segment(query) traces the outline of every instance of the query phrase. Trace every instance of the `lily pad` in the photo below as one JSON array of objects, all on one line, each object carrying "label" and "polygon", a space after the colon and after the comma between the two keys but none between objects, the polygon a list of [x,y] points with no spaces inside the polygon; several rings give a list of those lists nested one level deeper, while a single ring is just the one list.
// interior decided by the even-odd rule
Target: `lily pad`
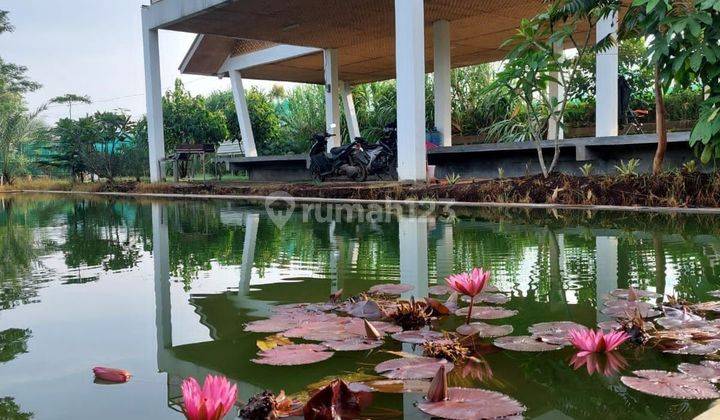
[{"label": "lily pad", "polygon": [[288,366],[312,364],[326,360],[333,356],[333,352],[327,351],[327,348],[321,345],[311,344],[296,344],[277,347],[269,350],[262,351],[258,353],[259,359],[252,359],[253,363],[277,366]]},{"label": "lily pad", "polygon": [[413,290],[415,286],[404,284],[381,284],[373,286],[369,289],[370,293],[376,294],[395,295],[399,295]]},{"label": "lily pad", "polygon": [[356,302],[349,302],[341,309],[345,312],[354,317],[364,318],[372,320],[376,320],[380,319],[385,315],[383,310],[375,300],[370,299]]},{"label": "lily pad", "polygon": [[437,402],[425,402],[418,404],[418,408],[425,413],[433,417],[459,420],[508,418],[521,415],[526,409],[521,403],[504,394],[493,391],[471,388],[448,388],[448,400]]},{"label": "lily pad", "polygon": [[276,333],[283,332],[307,323],[324,322],[336,320],[338,316],[334,314],[319,313],[307,311],[301,309],[290,313],[277,314],[268,319],[259,320],[248,323],[245,327],[245,331],[261,333]]},{"label": "lily pad", "polygon": [[482,322],[475,322],[462,325],[455,330],[462,335],[472,335],[476,334],[480,337],[491,337],[491,338],[504,336],[512,333],[513,329],[512,325],[506,325],[498,326],[489,324]]},{"label": "lily pad", "polygon": [[438,359],[427,357],[408,357],[388,360],[379,364],[374,368],[376,372],[390,379],[429,379],[434,377],[440,367],[444,365],[447,373],[454,368],[454,364],[444,359]]},{"label": "lily pad", "polygon": [[678,370],[683,373],[687,374],[691,376],[707,380],[714,383],[720,382],[720,362],[708,360],[700,361],[700,364],[683,363],[678,366]]},{"label": "lily pad", "polygon": [[715,399],[720,398],[720,393],[716,390],[715,386],[706,380],[695,377],[682,373],[671,372],[655,370],[641,370],[633,372],[637,377],[623,376],[620,380],[627,386],[637,391],[652,395],[668,398],[685,399]]},{"label": "lily pad", "polygon": [[392,380],[389,379],[385,380],[378,380],[366,383],[377,392],[386,393],[426,393],[430,387],[430,382],[423,380],[397,380],[399,379]]},{"label": "lily pad", "polygon": [[[485,306],[474,306],[472,312],[472,319],[500,319],[515,316],[518,312],[515,310]],[[457,310],[455,314],[459,316],[467,316],[469,307],[465,307]]]},{"label": "lily pad", "polygon": [[[639,289],[632,289],[632,290],[637,298],[656,298],[662,296],[659,294],[651,291]],[[622,299],[628,299],[631,294],[631,289],[616,289],[609,293],[612,296]]]},{"label": "lily pad", "polygon": [[711,301],[709,302],[705,302],[692,305],[692,309],[702,312],[720,312],[720,301]]},{"label": "lily pad", "polygon": [[716,353],[720,348],[720,342],[719,338],[714,340],[708,340],[704,342],[696,342],[690,341],[677,343],[677,347],[673,349],[664,350],[665,353],[689,355],[708,355]]},{"label": "lily pad", "polygon": [[508,337],[502,337],[494,340],[493,344],[500,348],[508,350],[526,352],[541,352],[559,350],[564,346],[547,343],[533,336],[510,336]]},{"label": "lily pad", "polygon": [[431,295],[441,296],[449,294],[451,291],[449,287],[445,285],[437,285],[429,287],[428,292]]},{"label": "lily pad", "polygon": [[551,344],[562,345],[564,346],[571,345],[569,338],[570,331],[575,330],[587,330],[587,327],[571,321],[557,321],[555,322],[544,322],[534,324],[528,328],[530,334],[541,339],[541,340]]},{"label": "lily pad", "polygon": [[612,320],[608,321],[604,321],[600,322],[597,324],[598,328],[599,328],[604,331],[611,331],[618,330],[622,326],[619,322]]},{"label": "lily pad", "polygon": [[669,307],[663,307],[663,310],[666,316],[656,319],[654,322],[660,326],[667,329],[701,328],[710,324],[702,317],[682,310]]},{"label": "lily pad", "polygon": [[603,314],[617,318],[630,319],[638,310],[642,318],[650,318],[658,316],[663,313],[655,309],[648,303],[636,301],[616,300],[605,301],[606,307],[601,310]]},{"label": "lily pad", "polygon": [[398,341],[415,344],[420,344],[424,343],[428,341],[433,341],[438,340],[443,338],[443,334],[438,332],[433,331],[421,330],[410,330],[396,333],[392,335],[392,338]]},{"label": "lily pad", "polygon": [[322,345],[336,351],[361,351],[374,349],[380,347],[385,343],[381,340],[371,340],[360,338],[353,338],[341,341],[327,341],[322,343]]}]

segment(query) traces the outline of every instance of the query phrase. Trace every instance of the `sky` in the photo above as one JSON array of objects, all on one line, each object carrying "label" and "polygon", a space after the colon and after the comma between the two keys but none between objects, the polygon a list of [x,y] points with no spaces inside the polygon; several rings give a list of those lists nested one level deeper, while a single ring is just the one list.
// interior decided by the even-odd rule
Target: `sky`
[{"label": "sky", "polygon": [[[14,32],[0,35],[0,55],[5,61],[27,66],[30,78],[42,84],[42,88],[25,96],[28,106],[33,110],[54,97],[69,93],[89,96],[94,101],[91,105],[73,104],[73,117],[101,110],[125,109],[136,117],[145,114],[144,75],[140,10],[142,4],[149,4],[149,0],[0,0],[0,10],[8,10],[10,22],[15,28]],[[218,89],[229,89],[229,80],[191,75],[180,76],[178,68],[195,35],[181,32],[160,31],[161,80],[164,91],[173,86],[175,78],[179,77],[193,94],[207,94]],[[66,105],[50,105],[42,116],[50,124],[69,114]],[[269,89],[273,83],[264,81],[248,81],[246,88],[253,85]]]}]

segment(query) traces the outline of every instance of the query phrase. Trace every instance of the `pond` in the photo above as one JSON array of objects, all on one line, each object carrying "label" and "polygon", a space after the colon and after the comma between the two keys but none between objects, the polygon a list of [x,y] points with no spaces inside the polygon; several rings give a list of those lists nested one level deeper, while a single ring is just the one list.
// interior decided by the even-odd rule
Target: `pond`
[{"label": "pond", "polygon": [[[375,364],[397,357],[387,351],[419,352],[418,348],[387,338],[381,350],[340,352],[323,362],[305,366],[279,367],[256,364],[257,342],[269,335],[243,331],[246,323],[270,317],[274,307],[284,304],[328,301],[328,296],[342,289],[345,297],[357,295],[380,283],[401,283],[414,286],[404,297],[422,297],[449,274],[480,266],[492,271],[492,284],[511,298],[503,307],[519,312],[513,317],[487,322],[498,325],[511,324],[517,336],[537,322],[570,320],[591,327],[610,318],[601,312],[604,297],[614,289],[634,287],[693,301],[712,300],[707,293],[720,288],[720,221],[713,215],[666,215],[642,213],[602,213],[480,209],[433,213],[354,215],[296,207],[293,211],[230,201],[166,201],[110,200],[86,197],[7,195],[0,198],[0,418],[77,419],[182,418],[180,382],[189,375],[201,379],[208,373],[222,373],[238,385],[241,402],[264,389],[295,394],[306,392],[308,385],[343,375],[372,374]],[[571,366],[573,349],[539,353],[489,350],[475,369],[457,369],[449,375],[450,385],[488,389],[507,394],[527,407],[526,418],[690,419],[709,408],[710,402],[667,399],[644,394],[626,387],[619,378],[641,368],[675,371],[679,362],[698,362],[702,357],[668,354],[627,344],[622,347],[620,369],[605,375]],[[376,394],[363,416],[374,418],[430,418],[415,408],[423,394]],[[129,383],[118,385],[95,384],[90,369],[99,365],[128,369],[133,375]],[[455,315],[441,325],[452,331],[464,321]]]}]

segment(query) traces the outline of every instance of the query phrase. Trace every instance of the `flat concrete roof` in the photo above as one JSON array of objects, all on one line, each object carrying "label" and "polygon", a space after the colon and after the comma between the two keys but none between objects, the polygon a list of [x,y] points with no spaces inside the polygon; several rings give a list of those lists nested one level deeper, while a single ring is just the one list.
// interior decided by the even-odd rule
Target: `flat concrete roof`
[{"label": "flat concrete roof", "polygon": [[[210,7],[158,26],[164,29],[204,34],[192,47],[182,66],[184,74],[216,75],[226,58],[260,50],[283,44],[338,50],[340,80],[355,84],[395,78],[394,0],[213,0]],[[500,60],[508,51],[500,45],[515,32],[522,19],[532,17],[545,8],[544,0],[425,0],[425,21],[426,71],[433,71],[433,46],[432,23],[441,20],[450,21],[452,66],[455,68]],[[243,77],[250,79],[289,81],[324,84],[322,51],[307,55],[243,70]],[[159,6],[171,0],[162,0],[152,6]]]}]

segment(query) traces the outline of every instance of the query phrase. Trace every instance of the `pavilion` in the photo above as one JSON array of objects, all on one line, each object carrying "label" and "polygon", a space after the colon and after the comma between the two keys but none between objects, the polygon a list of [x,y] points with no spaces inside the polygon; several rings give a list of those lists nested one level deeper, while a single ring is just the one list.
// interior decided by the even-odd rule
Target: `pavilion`
[{"label": "pavilion", "polygon": [[[450,73],[452,68],[497,61],[506,54],[500,44],[513,34],[522,19],[534,16],[545,6],[541,0],[206,0],[152,0],[151,5],[142,7],[147,110],[151,180],[156,183],[162,179],[161,161],[165,158],[159,59],[158,29],[198,33],[180,68],[183,73],[230,78],[246,157],[257,156],[242,79],[254,79],[324,84],[326,93],[326,129],[339,134],[341,101],[345,112],[349,134],[354,137],[360,134],[350,86],[374,81],[397,79],[398,173],[400,180],[417,181],[426,179],[424,74],[434,72],[434,105],[436,126],[442,137],[444,146],[452,146]],[[618,136],[618,48],[614,47],[597,57],[596,137]],[[616,30],[617,17],[610,17],[597,24],[595,38],[600,39]],[[562,86],[551,86],[551,93],[558,95]]]}]

